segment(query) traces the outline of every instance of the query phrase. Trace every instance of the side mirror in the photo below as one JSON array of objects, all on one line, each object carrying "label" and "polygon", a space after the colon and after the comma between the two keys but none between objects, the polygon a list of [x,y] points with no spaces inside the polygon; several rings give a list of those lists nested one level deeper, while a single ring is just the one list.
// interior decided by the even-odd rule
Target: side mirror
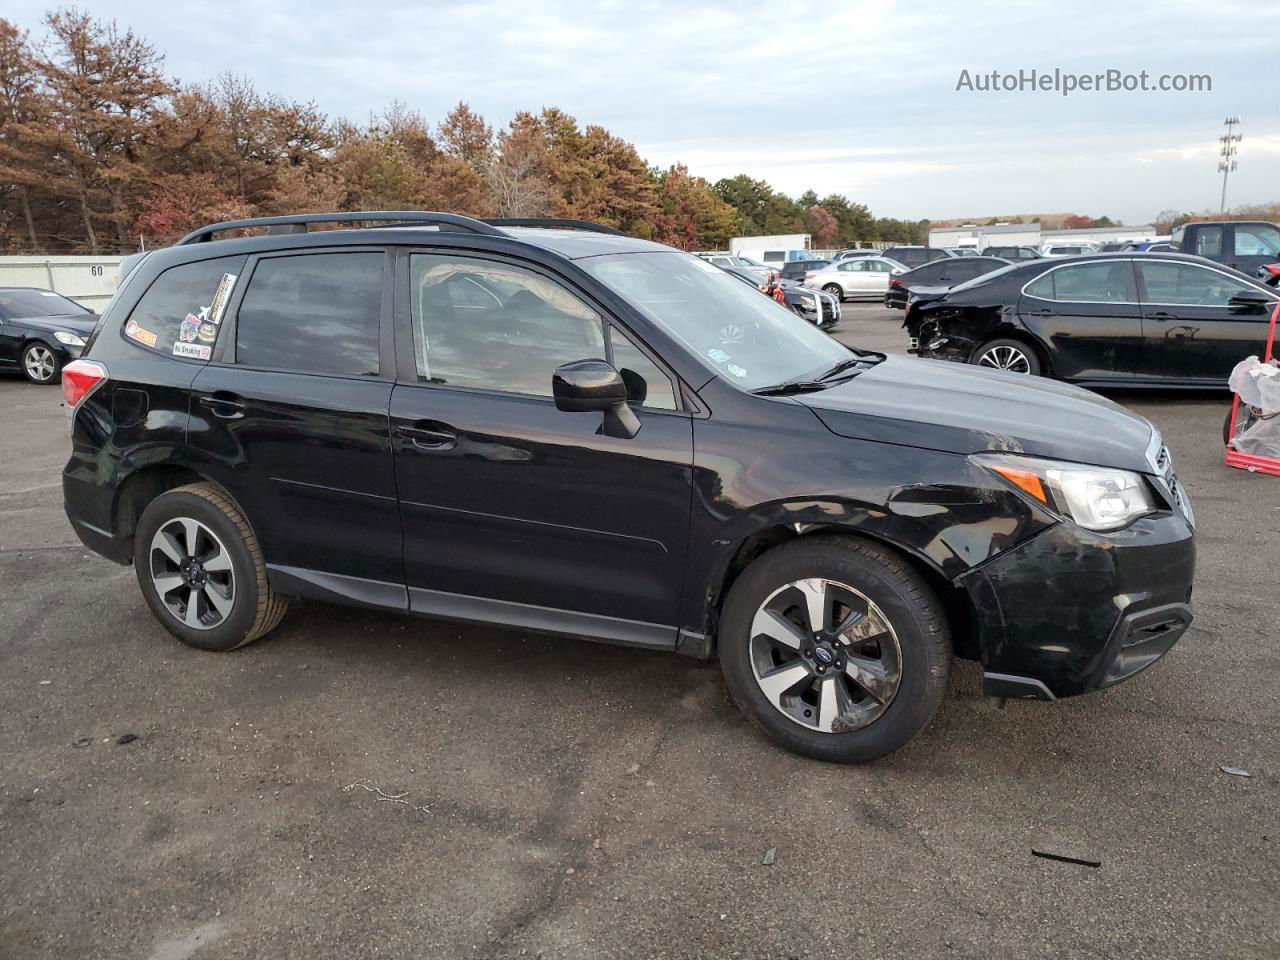
[{"label": "side mirror", "polygon": [[602,412],[604,416],[601,430],[605,435],[626,439],[633,437],[640,431],[641,423],[627,404],[628,390],[622,375],[605,360],[589,359],[567,363],[555,369],[552,379],[553,395],[557,409],[566,412]]},{"label": "side mirror", "polygon": [[1228,301],[1228,305],[1233,311],[1245,313],[1262,311],[1269,304],[1269,300],[1263,292],[1247,289],[1243,289],[1236,292]]}]

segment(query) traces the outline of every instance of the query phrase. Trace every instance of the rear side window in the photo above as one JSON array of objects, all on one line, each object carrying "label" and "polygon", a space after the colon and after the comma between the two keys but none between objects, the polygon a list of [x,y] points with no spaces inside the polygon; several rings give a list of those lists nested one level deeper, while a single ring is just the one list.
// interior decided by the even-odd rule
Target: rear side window
[{"label": "rear side window", "polygon": [[146,349],[187,359],[206,361],[210,358],[225,312],[227,302],[247,259],[240,256],[219,258],[175,266],[160,274],[133,309],[122,331],[125,337]]},{"label": "rear side window", "polygon": [[1194,254],[1206,257],[1216,257],[1221,256],[1223,247],[1223,231],[1221,227],[1204,227],[1196,231]]},{"label": "rear side window", "polygon": [[[310,254],[263,259],[257,264],[236,317],[236,359],[239,364],[263,368],[353,377],[379,375],[379,332],[385,256],[380,252]],[[462,294],[484,296],[484,291],[467,291]]]},{"label": "rear side window", "polygon": [[1025,290],[1028,295],[1048,300],[1079,302],[1132,302],[1136,299],[1130,288],[1130,268],[1127,260],[1115,263],[1098,263],[1074,265],[1052,270],[1029,285]]}]

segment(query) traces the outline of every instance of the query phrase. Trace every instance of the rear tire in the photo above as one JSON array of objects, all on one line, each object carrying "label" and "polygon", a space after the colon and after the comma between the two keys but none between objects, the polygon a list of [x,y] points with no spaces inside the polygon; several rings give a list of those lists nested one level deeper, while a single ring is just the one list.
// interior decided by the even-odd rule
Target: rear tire
[{"label": "rear tire", "polygon": [[199,483],[167,491],[152,501],[143,512],[134,535],[134,565],[138,582],[149,608],[166,629],[184,643],[203,650],[228,651],[245,645],[275,629],[287,611],[287,602],[271,591],[262,553],[253,530],[237,507],[212,485]]},{"label": "rear tire", "polygon": [[[951,661],[950,631],[941,604],[934,592],[900,556],[869,541],[847,536],[809,536],[771,550],[745,570],[730,589],[718,633],[719,656],[727,685],[739,707],[781,745],[795,753],[830,762],[863,763],[888,755],[910,741],[932,720],[946,691]],[[821,610],[822,630],[813,630],[814,610]]]},{"label": "rear tire", "polygon": [[1034,349],[1022,341],[1009,338],[988,341],[973,352],[970,363],[988,369],[994,369],[1034,376],[1040,375],[1041,371],[1040,361]]}]

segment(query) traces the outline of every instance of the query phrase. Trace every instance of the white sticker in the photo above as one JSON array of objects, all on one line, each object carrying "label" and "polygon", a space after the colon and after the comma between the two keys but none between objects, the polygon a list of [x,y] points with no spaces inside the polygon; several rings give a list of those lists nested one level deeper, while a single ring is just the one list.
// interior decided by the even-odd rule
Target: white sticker
[{"label": "white sticker", "polygon": [[744,378],[747,374],[747,370],[735,364],[728,364],[727,369],[729,373],[738,378]]},{"label": "white sticker", "polygon": [[212,351],[210,346],[192,343],[176,342],[173,347],[173,355],[206,361],[210,359]]},{"label": "white sticker", "polygon": [[233,288],[237,278],[235,274],[226,273],[222,277],[216,290],[211,304],[208,310],[208,316],[200,318],[216,325],[220,324],[230,293]]}]

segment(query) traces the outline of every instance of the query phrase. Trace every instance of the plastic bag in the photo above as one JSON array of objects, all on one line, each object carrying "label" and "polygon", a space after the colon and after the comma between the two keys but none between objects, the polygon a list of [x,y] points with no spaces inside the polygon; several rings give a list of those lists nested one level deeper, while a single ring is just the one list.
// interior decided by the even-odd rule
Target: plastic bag
[{"label": "plastic bag", "polygon": [[1259,419],[1233,439],[1232,446],[1240,452],[1249,455],[1280,459],[1280,416],[1269,419]]},{"label": "plastic bag", "polygon": [[1280,368],[1275,360],[1264,363],[1254,355],[1237,364],[1229,376],[1229,386],[1240,398],[1241,402],[1262,411],[1264,416],[1280,413]]}]

